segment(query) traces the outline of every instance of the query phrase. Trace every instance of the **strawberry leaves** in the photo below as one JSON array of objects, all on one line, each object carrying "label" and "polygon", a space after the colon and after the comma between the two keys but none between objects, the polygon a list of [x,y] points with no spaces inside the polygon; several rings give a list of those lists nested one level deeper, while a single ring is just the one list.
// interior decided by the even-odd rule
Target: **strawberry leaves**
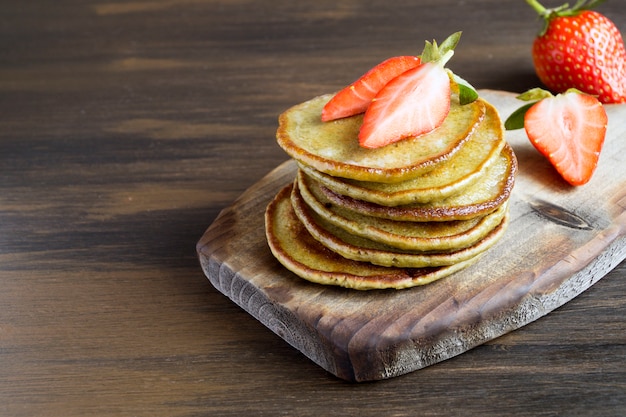
[{"label": "strawberry leaves", "polygon": [[446,64],[454,54],[454,50],[460,40],[461,32],[456,32],[451,35],[442,42],[440,47],[434,39],[433,42],[425,41],[425,45],[421,57],[423,62],[438,62],[442,67]]},{"label": "strawberry leaves", "polygon": [[475,88],[469,83],[465,80],[451,71],[448,72],[451,78],[456,84],[458,88],[459,92],[459,100],[461,105],[469,104],[473,102],[478,99],[479,95]]},{"label": "strawberry leaves", "polygon": [[532,101],[511,114],[504,124],[508,130],[524,128],[531,143],[541,154],[545,156],[565,181],[574,186],[586,184],[591,178],[596,168],[605,137],[608,120],[605,109],[596,97],[572,89],[555,96],[541,89],[532,89],[517,98]]},{"label": "strawberry leaves", "polygon": [[545,34],[548,28],[550,20],[556,17],[570,17],[575,16],[582,11],[591,9],[605,1],[606,0],[578,0],[574,5],[570,7],[569,2],[553,8],[547,8],[540,4],[538,0],[525,0],[537,13],[540,17],[544,19],[545,26],[540,33],[540,36]]},{"label": "strawberry leaves", "polygon": [[539,88],[534,88],[523,93],[517,96],[517,99],[528,102],[528,103],[514,111],[507,119],[504,124],[506,130],[514,130],[524,128],[524,118],[527,111],[535,104],[539,101],[553,96],[550,92]]}]

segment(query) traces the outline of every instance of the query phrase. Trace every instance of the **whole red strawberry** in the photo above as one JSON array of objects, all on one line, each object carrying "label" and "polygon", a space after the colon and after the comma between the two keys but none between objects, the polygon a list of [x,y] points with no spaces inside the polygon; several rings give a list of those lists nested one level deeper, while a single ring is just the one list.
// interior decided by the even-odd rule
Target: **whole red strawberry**
[{"label": "whole red strawberry", "polygon": [[586,93],[597,96],[602,103],[626,103],[626,51],[622,37],[616,26],[605,16],[589,9],[603,0],[579,0],[571,9],[567,4],[553,9],[547,9],[535,0],[526,0],[528,4],[536,10],[546,23],[545,28],[534,41],[532,52],[535,69],[540,80],[551,90],[559,93],[571,88],[575,88]]}]

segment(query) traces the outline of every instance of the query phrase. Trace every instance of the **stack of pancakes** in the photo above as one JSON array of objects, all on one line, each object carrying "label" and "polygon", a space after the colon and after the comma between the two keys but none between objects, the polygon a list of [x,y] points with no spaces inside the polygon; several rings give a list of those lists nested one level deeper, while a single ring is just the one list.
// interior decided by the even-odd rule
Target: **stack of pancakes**
[{"label": "stack of pancakes", "polygon": [[287,268],[302,278],[313,282],[359,289],[404,288],[425,284],[453,273],[472,264],[502,236],[508,220],[508,200],[513,187],[517,164],[514,153],[504,139],[503,126],[496,109],[482,99],[462,106],[454,95],[449,115],[441,126],[428,134],[410,138],[376,149],[361,148],[357,138],[363,114],[328,122],[321,122],[321,109],[333,95],[324,95],[293,107],[280,115],[277,136],[278,143],[298,164],[299,168],[294,182],[281,190],[267,208],[265,216],[267,240],[272,253]]}]

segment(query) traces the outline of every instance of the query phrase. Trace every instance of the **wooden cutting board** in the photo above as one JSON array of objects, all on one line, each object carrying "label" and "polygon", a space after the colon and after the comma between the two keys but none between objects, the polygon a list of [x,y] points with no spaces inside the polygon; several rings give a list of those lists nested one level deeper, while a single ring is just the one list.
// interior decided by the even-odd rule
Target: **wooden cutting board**
[{"label": "wooden cutting board", "polygon": [[[282,164],[249,189],[215,219],[198,243],[197,249],[203,270],[213,285],[238,305],[321,367],[341,378],[352,381],[380,380],[404,374],[452,357],[533,321],[569,301],[598,281],[626,257],[626,105],[606,105],[609,116],[608,134],[596,174],[586,186],[575,188],[566,185],[542,156],[530,144],[523,131],[507,132],[507,139],[516,152],[519,162],[519,172],[511,201],[511,222],[506,234],[477,264],[454,275],[426,286],[403,290],[358,291],[307,283],[285,269],[272,257],[265,240],[263,215],[266,205],[283,186],[293,180],[297,168],[293,160]],[[512,93],[481,90],[481,95],[496,106],[504,120],[520,104]]]}]

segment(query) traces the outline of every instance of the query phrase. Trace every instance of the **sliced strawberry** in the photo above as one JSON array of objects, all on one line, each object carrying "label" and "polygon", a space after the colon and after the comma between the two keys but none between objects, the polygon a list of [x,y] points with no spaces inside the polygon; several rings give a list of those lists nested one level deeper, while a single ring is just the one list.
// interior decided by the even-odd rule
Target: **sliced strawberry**
[{"label": "sliced strawberry", "polygon": [[324,107],[322,113],[322,121],[329,121],[362,113],[366,110],[371,101],[384,85],[400,74],[419,65],[421,61],[419,57],[411,56],[396,56],[388,59],[375,66],[353,83],[338,92]]},{"label": "sliced strawberry", "polygon": [[524,117],[524,127],[531,142],[539,152],[547,158],[563,178],[572,185],[578,186],[588,182],[596,168],[605,137],[608,119],[605,110],[599,100],[593,96],[574,92],[570,92],[541,100],[528,109]]},{"label": "sliced strawberry", "polygon": [[437,63],[427,62],[398,76],[385,85],[372,101],[364,116],[363,124],[359,133],[359,141],[362,146],[368,148],[378,148],[411,136],[417,136],[431,131],[443,123],[450,109],[450,96],[451,92],[450,79],[445,69]]}]

